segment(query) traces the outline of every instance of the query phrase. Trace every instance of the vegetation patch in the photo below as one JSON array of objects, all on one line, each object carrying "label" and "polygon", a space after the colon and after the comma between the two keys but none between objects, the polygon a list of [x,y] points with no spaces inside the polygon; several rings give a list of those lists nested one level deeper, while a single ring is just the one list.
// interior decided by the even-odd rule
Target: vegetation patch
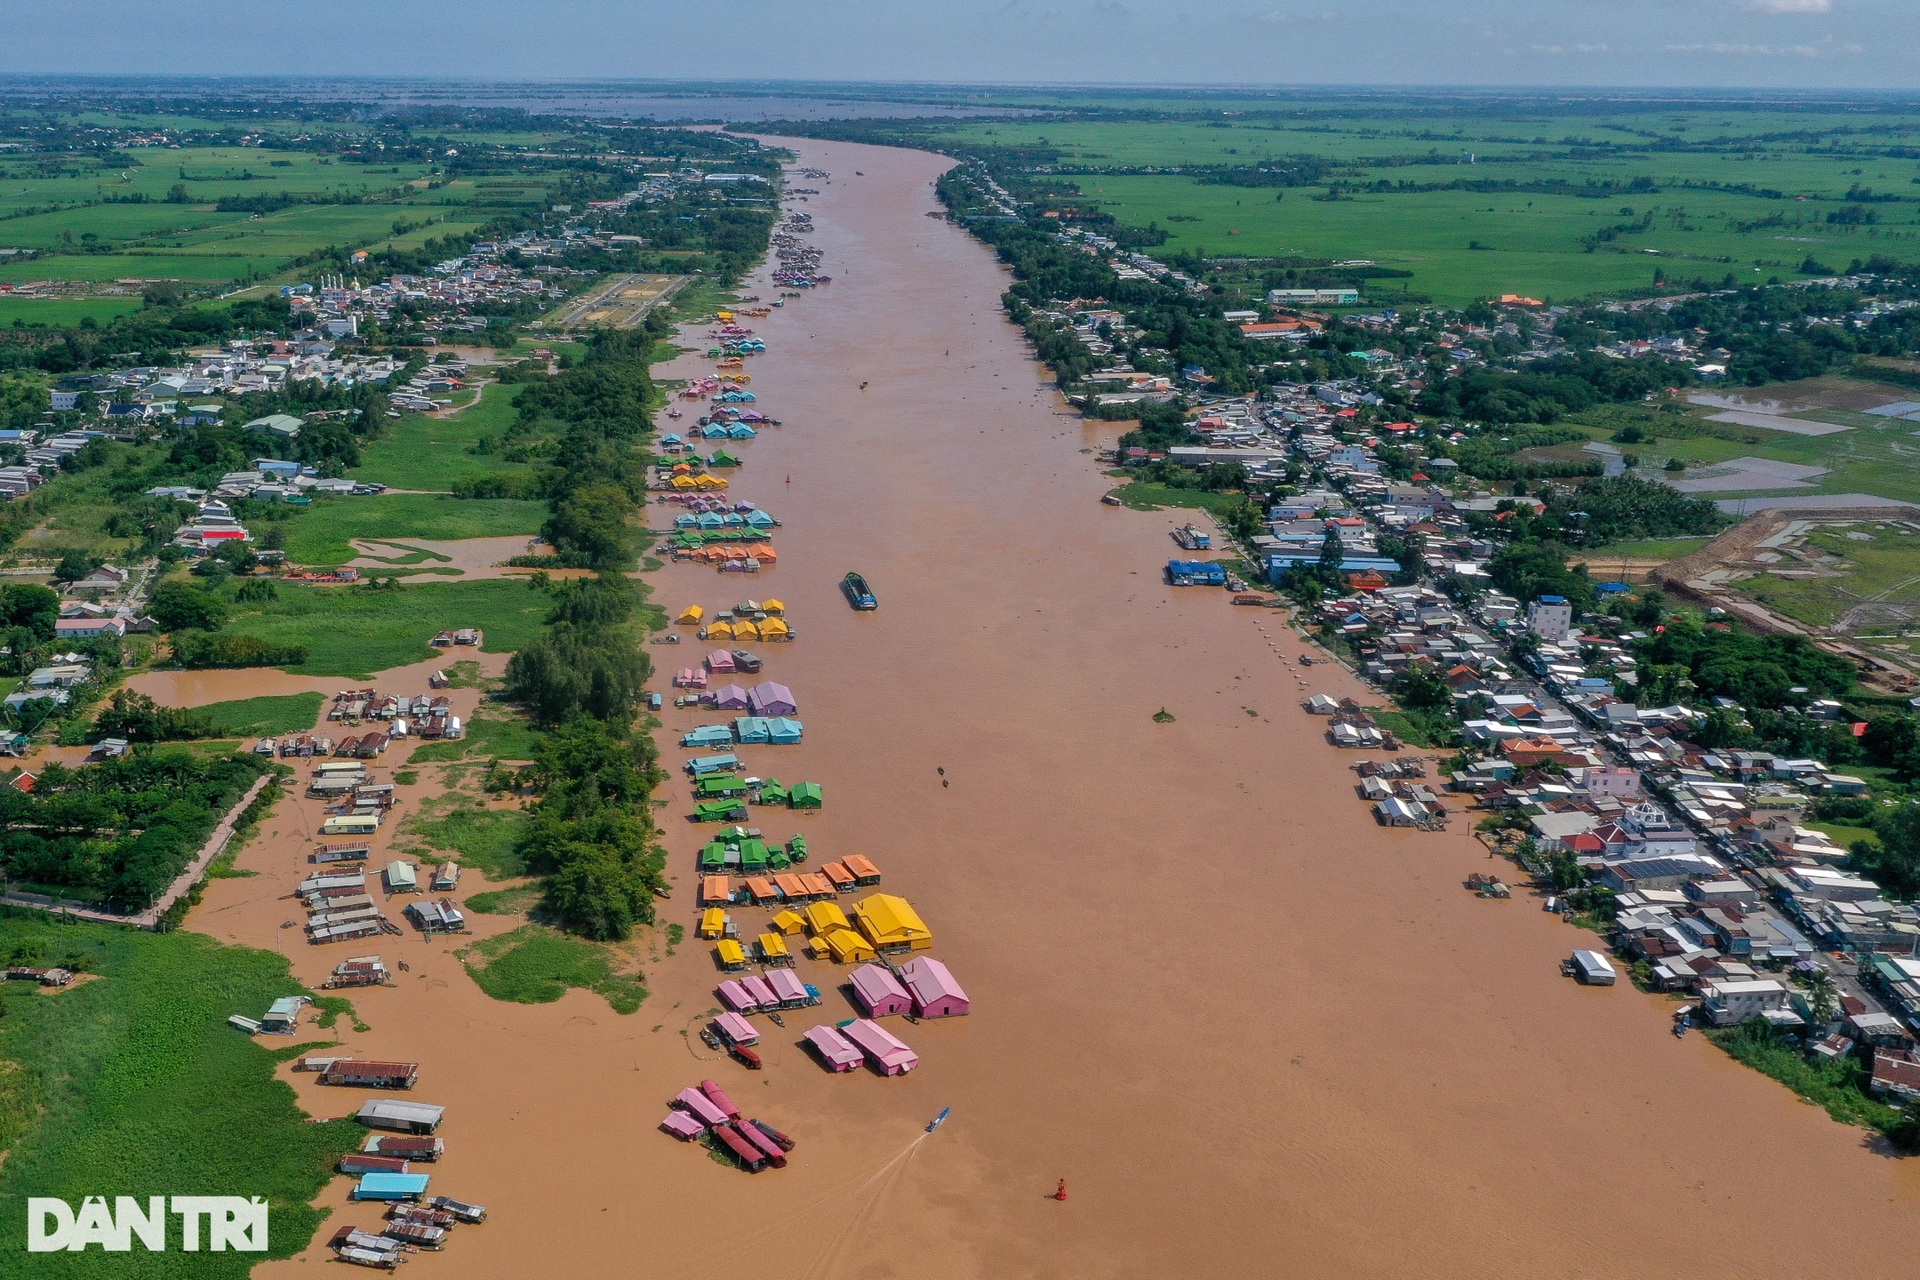
[{"label": "vegetation patch", "polygon": [[624,955],[610,946],[570,937],[542,924],[529,924],[505,934],[480,941],[458,953],[468,971],[488,995],[499,1000],[529,1004],[549,1003],[561,999],[569,988],[580,988],[600,994],[617,1013],[634,1014],[648,994],[639,974],[620,970]]},{"label": "vegetation patch", "polygon": [[432,849],[456,852],[463,867],[478,870],[490,880],[516,879],[528,874],[517,847],[531,820],[520,810],[487,808],[481,801],[463,793],[455,792],[423,802],[420,811],[403,824],[402,833],[422,838]]},{"label": "vegetation patch", "polygon": [[233,620],[217,636],[249,637],[264,644],[305,648],[306,660],[285,664],[288,670],[301,674],[368,679],[380,671],[421,661],[433,654],[429,642],[439,631],[475,627],[484,629],[486,651],[518,650],[535,636],[549,604],[545,597],[528,591],[524,584],[497,579],[347,587],[326,587],[280,584],[277,599],[236,604]]},{"label": "vegetation patch", "polygon": [[460,499],[434,494],[391,493],[375,497],[318,498],[308,510],[286,524],[286,552],[290,561],[303,565],[338,566],[353,560],[361,554],[350,544],[354,538],[441,541],[538,533],[546,513],[545,503],[514,499]]},{"label": "vegetation patch", "polygon": [[171,1252],[25,1254],[9,1240],[6,1275],[24,1280],[243,1280],[263,1257],[285,1258],[304,1250],[326,1215],[308,1204],[330,1180],[332,1163],[359,1144],[362,1130],[349,1120],[307,1124],[292,1087],[274,1077],[275,1053],[224,1023],[231,1013],[256,1016],[278,997],[301,992],[283,956],[220,944],[188,931],[159,934],[0,915],[0,954],[24,963],[79,965],[104,976],[47,998],[20,982],[0,989],[0,1059],[15,1065],[0,1075],[0,1219],[19,1232],[29,1195],[61,1197],[76,1205],[87,1195],[255,1194],[270,1200],[269,1254],[189,1253]]},{"label": "vegetation patch", "polygon": [[466,908],[476,913],[498,915],[524,915],[533,910],[543,894],[538,885],[521,885],[474,894],[464,900]]},{"label": "vegetation patch", "polygon": [[428,742],[416,747],[411,759],[413,763],[447,763],[465,759],[530,760],[535,756],[541,736],[528,719],[509,708],[495,704],[483,704],[467,724],[463,738]]},{"label": "vegetation patch", "polygon": [[256,737],[306,732],[312,730],[318,719],[324,695],[317,691],[290,695],[267,696],[209,704],[197,709],[210,718],[216,733],[225,736]]}]

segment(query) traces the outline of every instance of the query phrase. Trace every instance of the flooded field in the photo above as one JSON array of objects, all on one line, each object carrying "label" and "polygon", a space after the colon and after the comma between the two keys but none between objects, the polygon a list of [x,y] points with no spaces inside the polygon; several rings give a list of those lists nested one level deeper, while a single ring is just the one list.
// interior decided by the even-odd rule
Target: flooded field
[{"label": "flooded field", "polygon": [[[805,746],[745,749],[750,768],[825,786],[822,815],[755,814],[771,839],[804,830],[818,858],[864,853],[920,911],[974,1004],[971,1017],[896,1028],[923,1060],[907,1077],[828,1076],[795,1046],[807,1016],[762,1044],[769,1070],[751,1076],[690,1036],[714,1005],[711,955],[693,937],[696,831],[678,773],[662,790],[675,893],[659,909],[690,934],[672,956],[657,936],[636,945],[651,998],[628,1018],[579,990],[542,1007],[493,1003],[459,970],[453,943],[410,936],[357,947],[409,965],[396,987],[353,993],[369,1033],[340,1032],[355,1055],[421,1061],[417,1099],[450,1108],[433,1189],[489,1205],[490,1222],[407,1266],[414,1277],[511,1280],[552,1273],[558,1240],[571,1276],[688,1278],[763,1266],[810,1277],[1419,1277],[1534,1280],[1643,1273],[1746,1280],[1885,1268],[1911,1247],[1920,1162],[1899,1162],[1696,1038],[1674,1041],[1655,997],[1570,985],[1556,964],[1583,936],[1525,902],[1474,899],[1460,880],[1489,864],[1461,819],[1449,835],[1378,829],[1352,791],[1353,773],[1296,705],[1310,692],[1367,696],[1335,668],[1294,664],[1301,647],[1274,615],[1161,584],[1176,512],[1146,515],[1100,506],[1107,483],[1086,455],[1114,434],[1065,410],[998,307],[1007,278],[986,249],[926,214],[941,157],[839,144],[789,143],[833,177],[809,203],[833,285],[752,324],[771,349],[751,366],[762,409],[786,422],[748,445],[732,491],[778,514],[779,568],[753,578],[677,563],[652,576],[658,604],[724,606],[748,594],[783,598],[800,639],[756,649],[798,699]],[[288,799],[239,860],[258,877],[214,882],[191,927],[287,953],[310,983],[353,948],[308,949],[284,896],[303,873],[317,802]],[[706,1075],[800,1142],[789,1169],[748,1178],[657,1132],[669,1096]],[[347,1115],[363,1096],[288,1075],[315,1114]],[[827,993],[822,1022],[851,1016],[838,970],[802,962],[801,975]],[[836,585],[852,569],[874,584],[880,610],[853,614]],[[346,1204],[344,1178],[328,1190],[332,1228],[377,1216]],[[265,1280],[313,1274],[320,1247],[258,1271]],[[690,642],[648,650],[661,668],[696,660]],[[667,742],[706,716],[667,711]],[[922,1128],[945,1105],[953,1118],[930,1138]]]}]

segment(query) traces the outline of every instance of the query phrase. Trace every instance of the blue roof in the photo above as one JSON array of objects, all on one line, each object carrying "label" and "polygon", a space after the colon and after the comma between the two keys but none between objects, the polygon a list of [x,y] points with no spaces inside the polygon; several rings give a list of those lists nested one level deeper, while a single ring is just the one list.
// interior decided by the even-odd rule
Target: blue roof
[{"label": "blue roof", "polygon": [[1557,595],[1542,595],[1537,598],[1539,603],[1554,605],[1567,603],[1566,597]]},{"label": "blue roof", "polygon": [[357,1188],[358,1193],[418,1194],[424,1192],[427,1187],[430,1175],[425,1174],[375,1172],[362,1175]]},{"label": "blue roof", "polygon": [[1631,591],[1630,585],[1622,582],[1608,582],[1597,584],[1598,592],[1610,594],[1623,593]]}]

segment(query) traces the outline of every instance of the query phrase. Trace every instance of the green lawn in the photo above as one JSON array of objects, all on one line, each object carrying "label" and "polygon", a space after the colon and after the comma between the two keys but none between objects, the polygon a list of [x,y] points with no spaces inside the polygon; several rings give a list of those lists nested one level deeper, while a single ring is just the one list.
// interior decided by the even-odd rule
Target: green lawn
[{"label": "green lawn", "polygon": [[138,311],[143,305],[139,297],[57,298],[38,299],[15,297],[0,297],[0,327],[13,327],[16,321],[21,321],[30,327],[39,326],[54,328],[74,326],[89,318],[102,324],[115,316]]},{"label": "green lawn", "polygon": [[473,627],[484,628],[486,652],[519,650],[537,634],[552,603],[545,594],[529,591],[524,582],[505,580],[411,582],[390,590],[365,587],[325,587],[281,584],[277,600],[255,605],[238,605],[227,630],[280,643],[301,643],[309,648],[308,662],[287,669],[298,674],[366,679],[383,670],[424,660],[435,653],[428,643],[439,631]]},{"label": "green lawn", "polygon": [[459,480],[479,477],[510,467],[495,455],[469,452],[480,437],[497,437],[513,420],[513,403],[518,387],[485,386],[478,404],[461,410],[449,418],[432,418],[419,414],[408,414],[393,423],[385,436],[364,448],[362,465],[350,473],[354,479],[376,482],[403,489],[447,491]]},{"label": "green lawn", "polygon": [[311,731],[316,724],[324,696],[316,691],[282,696],[267,696],[208,704],[200,709],[212,717],[217,733],[229,736],[257,737]]},{"label": "green lawn", "polygon": [[1877,839],[1875,833],[1867,828],[1834,823],[1816,822],[1807,822],[1805,826],[1825,833],[1837,844],[1845,849],[1860,841]]},{"label": "green lawn", "polygon": [[1597,572],[1604,567],[1599,561],[1609,555],[1643,558],[1676,559],[1691,553],[1713,540],[1710,536],[1660,539],[1648,539],[1621,541],[1580,553],[1581,557],[1593,557],[1592,566]]},{"label": "green lawn", "polygon": [[620,971],[618,963],[623,957],[611,947],[574,938],[540,924],[529,924],[505,934],[479,941],[459,953],[469,973],[487,994],[496,999],[527,1004],[549,1003],[561,999],[569,988],[583,988],[600,994],[618,1014],[632,1014],[648,996],[640,974]]},{"label": "green lawn", "polygon": [[1156,511],[1168,508],[1199,509],[1222,515],[1238,502],[1241,494],[1174,488],[1170,486],[1144,481],[1127,481],[1112,491],[1125,507],[1140,511]]},{"label": "green lawn", "polygon": [[[250,1038],[224,1024],[230,1013],[258,1016],[277,997],[301,992],[285,958],[271,952],[223,946],[192,932],[156,933],[0,917],[0,952],[52,964],[80,955],[102,978],[47,996],[25,983],[6,983],[0,997],[0,1056],[11,1068],[0,1075],[0,1216],[10,1233],[0,1271],[13,1280],[244,1280],[263,1257],[287,1258],[305,1248],[326,1215],[308,1204],[330,1180],[333,1160],[357,1146],[362,1131],[349,1120],[307,1125],[292,1088],[274,1077],[275,1052],[294,1047],[299,1038]],[[178,1219],[171,1220],[169,1252],[25,1254],[20,1243],[28,1196],[62,1197],[77,1207],[85,1196],[194,1194],[258,1194],[270,1199],[270,1254],[181,1252]]]},{"label": "green lawn", "polygon": [[359,555],[349,543],[350,538],[442,540],[536,534],[547,514],[545,503],[502,499],[463,500],[428,494],[388,494],[376,496],[322,498],[285,525],[288,560],[301,565],[337,566]]}]

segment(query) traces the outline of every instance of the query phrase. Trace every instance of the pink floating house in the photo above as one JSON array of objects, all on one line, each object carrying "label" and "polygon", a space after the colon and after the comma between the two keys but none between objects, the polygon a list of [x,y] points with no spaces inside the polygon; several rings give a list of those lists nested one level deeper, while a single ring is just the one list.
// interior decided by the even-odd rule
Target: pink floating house
[{"label": "pink floating house", "polygon": [[777,998],[781,1007],[786,1008],[803,1006],[811,1002],[806,986],[790,969],[772,969],[767,972],[764,979]]},{"label": "pink floating house", "polygon": [[714,1019],[713,1027],[729,1044],[750,1046],[757,1043],[760,1038],[754,1026],[738,1013],[730,1012],[723,1012]]},{"label": "pink floating house", "polygon": [[768,680],[755,686],[748,694],[750,708],[753,714],[761,717],[791,716],[797,713],[797,702],[788,686]]},{"label": "pink floating house", "polygon": [[672,1111],[661,1123],[660,1127],[667,1132],[684,1140],[692,1140],[705,1131],[706,1126],[685,1111]]},{"label": "pink floating house", "polygon": [[741,685],[730,683],[712,691],[709,700],[711,705],[720,710],[729,711],[743,711],[748,709],[749,703],[748,693]]},{"label": "pink floating house", "polygon": [[706,689],[708,682],[706,671],[695,668],[683,668],[676,675],[673,682],[675,687],[694,689]]},{"label": "pink floating house", "polygon": [[724,649],[716,649],[707,656],[705,663],[708,670],[716,674],[725,673],[733,673],[736,669],[736,663],[730,652]]},{"label": "pink floating house", "polygon": [[748,1013],[757,1011],[760,1007],[748,989],[738,980],[730,979],[719,984],[717,992],[724,1003],[735,1012]]},{"label": "pink floating house", "polygon": [[867,1019],[856,1019],[844,1029],[844,1036],[861,1050],[881,1074],[891,1076],[903,1074],[917,1066],[918,1058],[913,1050],[874,1021]]},{"label": "pink floating house", "polygon": [[708,1125],[724,1122],[728,1115],[697,1088],[685,1088],[677,1094],[674,1101],[691,1113],[696,1118]]},{"label": "pink floating house", "polygon": [[965,1015],[970,1011],[970,1001],[945,964],[930,957],[918,956],[901,967],[906,987],[910,993],[918,1016],[925,1018]]},{"label": "pink floating house", "polygon": [[777,1008],[780,1002],[778,995],[765,979],[757,975],[747,975],[738,980],[759,1007],[763,1009]]},{"label": "pink floating house", "polygon": [[862,1051],[855,1046],[835,1027],[823,1024],[810,1029],[804,1037],[816,1051],[827,1068],[836,1073],[849,1071],[860,1065],[863,1059]]},{"label": "pink floating house", "polygon": [[856,999],[871,1019],[904,1014],[912,1008],[913,1002],[908,991],[888,970],[877,964],[866,964],[852,971],[851,981]]}]

